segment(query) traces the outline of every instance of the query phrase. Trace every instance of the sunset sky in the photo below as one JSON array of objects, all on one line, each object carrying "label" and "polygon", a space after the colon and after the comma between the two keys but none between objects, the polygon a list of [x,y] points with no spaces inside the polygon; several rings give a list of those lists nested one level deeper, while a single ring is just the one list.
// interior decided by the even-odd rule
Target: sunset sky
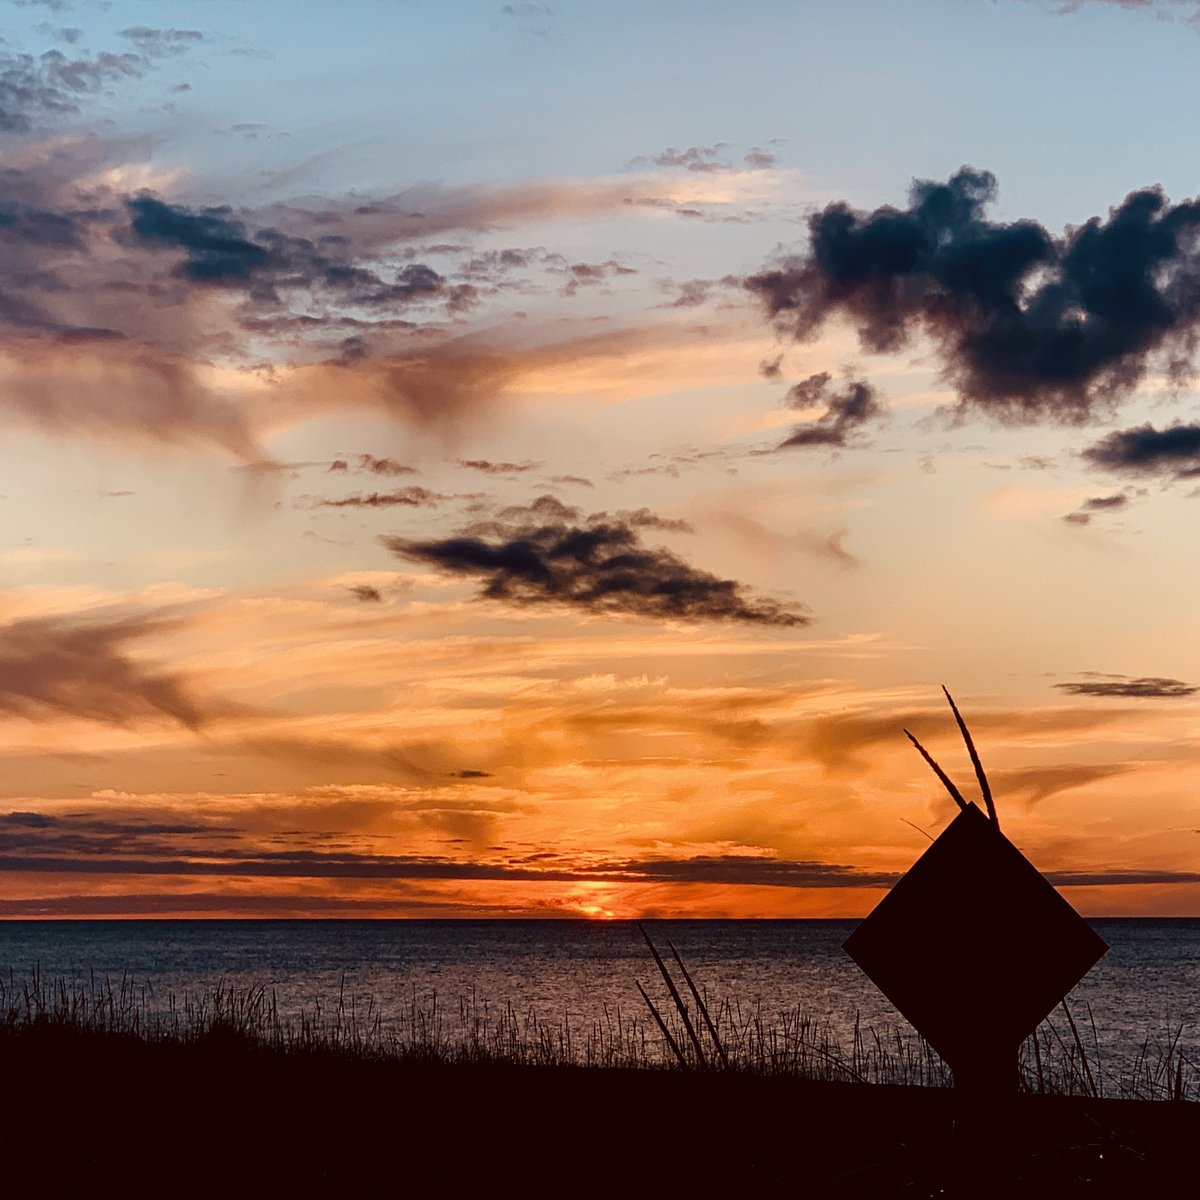
[{"label": "sunset sky", "polygon": [[225,0],[0,3],[0,916],[862,916],[956,811],[902,733],[909,728],[973,797],[973,774],[939,687],[949,686],[979,742],[1005,831],[1085,915],[1200,914],[1200,557],[1200,150],[1200,4],[946,0],[706,3]]}]

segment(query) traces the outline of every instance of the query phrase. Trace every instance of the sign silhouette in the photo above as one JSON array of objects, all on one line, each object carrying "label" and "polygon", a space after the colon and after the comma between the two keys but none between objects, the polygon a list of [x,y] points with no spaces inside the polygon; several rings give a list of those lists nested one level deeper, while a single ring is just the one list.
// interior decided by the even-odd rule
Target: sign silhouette
[{"label": "sign silhouette", "polygon": [[[992,1090],[1015,1087],[1017,1052],[1022,1042],[1105,953],[1108,946],[1000,830],[996,820],[964,800],[927,755],[962,810],[846,941],[843,948],[954,1071],[956,1086]],[[992,813],[991,796],[964,725],[958,717]]]}]

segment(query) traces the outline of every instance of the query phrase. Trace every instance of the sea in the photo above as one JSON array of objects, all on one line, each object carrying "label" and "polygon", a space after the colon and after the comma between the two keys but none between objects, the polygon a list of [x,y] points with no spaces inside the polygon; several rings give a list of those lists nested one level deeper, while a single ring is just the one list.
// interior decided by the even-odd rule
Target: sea
[{"label": "sea", "polygon": [[[551,1027],[585,1032],[596,1023],[648,1019],[637,983],[669,1009],[663,984],[637,923],[620,921],[520,920],[205,920],[41,921],[0,921],[0,984],[11,998],[37,973],[43,982],[62,980],[73,990],[104,982],[134,992],[150,1010],[222,989],[229,993],[264,988],[285,1020],[349,1007],[386,1027],[416,1011],[515,1013]],[[728,1001],[731,1010],[771,1022],[799,1012],[846,1045],[858,1029],[911,1032],[902,1018],[841,949],[856,920],[682,920],[645,922],[646,931],[664,953],[671,942],[714,1010]],[[1175,1056],[1200,1064],[1200,919],[1129,919],[1092,920],[1091,924],[1111,949],[1067,998],[1089,1052],[1113,1072],[1128,1071],[1142,1047],[1173,1043]]]}]

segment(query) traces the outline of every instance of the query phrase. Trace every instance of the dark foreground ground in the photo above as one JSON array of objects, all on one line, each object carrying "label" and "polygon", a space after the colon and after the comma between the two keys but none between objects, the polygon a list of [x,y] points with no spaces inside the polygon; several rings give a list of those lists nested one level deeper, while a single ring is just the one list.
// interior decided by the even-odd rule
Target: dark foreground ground
[{"label": "dark foreground ground", "polygon": [[1195,1194],[1200,1148],[1200,1105],[1023,1097],[1007,1113],[973,1114],[965,1121],[950,1091],[664,1071],[371,1062],[331,1053],[281,1054],[214,1037],[183,1045],[150,1045],[121,1037],[42,1035],[0,1038],[0,1184],[6,1195],[240,1196],[375,1194],[612,1196],[987,1197],[1153,1197]]}]

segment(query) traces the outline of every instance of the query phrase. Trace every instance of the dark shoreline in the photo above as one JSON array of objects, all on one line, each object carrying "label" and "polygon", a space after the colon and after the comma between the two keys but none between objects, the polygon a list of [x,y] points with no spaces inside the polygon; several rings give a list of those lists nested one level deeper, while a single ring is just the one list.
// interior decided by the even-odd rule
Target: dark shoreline
[{"label": "dark shoreline", "polygon": [[963,1111],[954,1090],[827,1082],[729,1072],[516,1065],[389,1058],[335,1049],[281,1050],[221,1030],[190,1040],[154,1040],[57,1026],[10,1032],[0,1039],[0,1070],[6,1103],[0,1138],[5,1183],[35,1183],[49,1195],[64,1186],[119,1188],[129,1194],[245,1194],[254,1188],[328,1194],[348,1186],[386,1187],[395,1193],[428,1188],[453,1196],[505,1186],[523,1195],[781,1195],[814,1197],[1171,1195],[1194,1171],[1194,1149],[1200,1136],[1200,1104],[1025,1095],[982,1115]]}]

